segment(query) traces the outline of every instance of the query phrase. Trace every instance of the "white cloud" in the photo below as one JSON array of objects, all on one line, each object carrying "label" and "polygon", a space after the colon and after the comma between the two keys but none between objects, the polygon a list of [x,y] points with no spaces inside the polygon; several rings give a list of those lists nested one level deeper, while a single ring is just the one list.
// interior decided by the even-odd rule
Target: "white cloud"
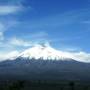
[{"label": "white cloud", "polygon": [[83,51],[81,52],[71,53],[74,59],[85,62],[90,62],[90,53],[87,53]]},{"label": "white cloud", "polygon": [[19,39],[15,37],[14,37],[10,40],[9,40],[8,44],[15,46],[22,46],[26,47],[31,46],[32,43],[27,41],[22,40],[24,39]]},{"label": "white cloud", "polygon": [[18,51],[10,51],[12,52],[3,53],[5,52],[1,53],[0,54],[0,61],[3,61],[7,59],[13,60],[19,53]]},{"label": "white cloud", "polygon": [[6,30],[5,29],[5,28],[4,24],[0,22],[0,31]]},{"label": "white cloud", "polygon": [[90,53],[87,53],[83,51],[78,52],[74,52],[62,51],[63,54],[66,55],[71,58],[78,61],[83,62],[89,62],[90,64]]},{"label": "white cloud", "polygon": [[18,11],[22,10],[22,6],[15,6],[11,5],[13,6],[7,5],[3,5],[5,6],[0,6],[0,15],[6,15],[14,13]]},{"label": "white cloud", "polygon": [[[0,42],[0,48],[8,48],[6,47],[11,48],[15,48],[16,49],[18,47],[30,47],[36,44],[46,42],[47,41],[46,37],[49,35],[45,32],[32,33],[24,37],[24,36],[21,38],[18,37],[6,38],[4,39],[4,37],[3,33],[1,31],[0,37],[1,35],[1,38],[5,40],[3,41],[5,42]],[[29,37],[29,41],[28,39]],[[23,38],[24,38],[24,39],[23,40]],[[6,43],[8,44],[5,44]]]},{"label": "white cloud", "polygon": [[21,46],[26,47],[30,47],[35,45],[38,44],[46,42],[47,41],[42,38],[37,38],[39,37],[35,38],[38,39],[34,41],[34,36],[30,42],[30,40],[26,40],[14,37],[10,39],[9,39],[7,43],[9,45],[7,46],[16,47],[20,46],[23,47]]},{"label": "white cloud", "polygon": [[0,32],[0,40],[4,40],[4,37],[3,32]]}]

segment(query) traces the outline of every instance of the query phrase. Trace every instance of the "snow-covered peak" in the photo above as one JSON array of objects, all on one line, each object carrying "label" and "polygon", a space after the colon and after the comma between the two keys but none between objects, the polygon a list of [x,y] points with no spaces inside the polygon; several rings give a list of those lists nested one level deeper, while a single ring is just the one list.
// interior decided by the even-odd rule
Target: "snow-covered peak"
[{"label": "snow-covered peak", "polygon": [[65,53],[61,51],[57,50],[53,48],[48,44],[38,44],[33,47],[26,50],[19,55],[19,57],[33,59],[31,58],[37,59],[50,60],[67,60],[65,59],[70,60],[71,58],[71,56],[67,53]]}]

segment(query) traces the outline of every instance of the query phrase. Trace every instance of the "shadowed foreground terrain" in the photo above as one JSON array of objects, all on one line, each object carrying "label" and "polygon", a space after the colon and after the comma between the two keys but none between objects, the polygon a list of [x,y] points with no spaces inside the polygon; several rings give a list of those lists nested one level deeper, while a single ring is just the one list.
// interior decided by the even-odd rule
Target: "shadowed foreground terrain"
[{"label": "shadowed foreground terrain", "polygon": [[59,61],[53,60],[55,61],[49,60],[33,60],[33,59],[31,60],[18,58],[18,59],[11,61],[7,61],[9,60],[0,63],[0,90],[90,90],[90,63],[86,63],[78,62],[73,60],[67,61]]},{"label": "shadowed foreground terrain", "polygon": [[41,80],[33,81],[19,81],[21,80],[14,81],[10,81],[6,80],[8,81],[1,81],[0,84],[0,90],[90,90],[90,85],[87,81],[86,83],[84,82],[85,83],[76,81],[75,82],[73,81],[39,81]]}]

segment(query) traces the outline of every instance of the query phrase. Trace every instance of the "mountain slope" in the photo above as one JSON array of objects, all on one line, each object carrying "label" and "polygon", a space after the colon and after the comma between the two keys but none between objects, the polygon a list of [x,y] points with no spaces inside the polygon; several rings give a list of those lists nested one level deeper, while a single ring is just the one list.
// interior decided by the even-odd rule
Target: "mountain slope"
[{"label": "mountain slope", "polygon": [[57,61],[53,60],[38,60],[40,59],[36,60],[34,59],[28,60],[30,59],[25,59],[17,58],[19,59],[15,59],[14,61],[5,61],[1,63],[0,64],[0,80],[3,79],[10,79],[14,80],[15,79],[30,80],[89,80],[90,82],[90,64],[78,62],[73,60],[74,61],[69,60],[71,61],[66,61],[58,60],[60,61],[55,60]]},{"label": "mountain slope", "polygon": [[8,79],[14,79],[31,80],[89,80],[90,82],[90,63],[86,63],[80,62],[71,58],[73,57],[71,56],[66,53],[64,53],[60,51],[54,49],[50,46],[44,45],[37,45],[31,48],[26,50],[20,54],[12,60],[8,60],[1,62],[0,63],[0,80],[3,79],[7,80]]},{"label": "mountain slope", "polygon": [[61,51],[59,51],[55,49],[48,45],[35,45],[35,46],[29,49],[28,49],[21,53],[18,57],[26,58],[31,59],[33,58],[36,59],[51,60],[68,60],[72,59],[72,56],[70,54],[64,53]]}]

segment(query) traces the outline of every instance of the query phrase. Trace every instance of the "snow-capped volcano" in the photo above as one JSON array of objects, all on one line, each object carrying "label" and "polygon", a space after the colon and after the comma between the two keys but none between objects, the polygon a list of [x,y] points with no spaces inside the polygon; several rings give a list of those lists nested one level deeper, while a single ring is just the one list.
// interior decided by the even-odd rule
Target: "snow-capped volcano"
[{"label": "snow-capped volcano", "polygon": [[35,46],[26,50],[19,55],[19,57],[31,59],[33,58],[36,59],[51,60],[69,60],[73,58],[71,58],[72,56],[67,53],[65,53],[61,51],[57,50],[53,48],[49,45],[45,44],[38,44],[40,45],[35,45]]},{"label": "snow-capped volcano", "polygon": [[38,44],[40,45],[36,45],[26,50],[18,55],[14,58],[13,59],[13,60],[8,59],[8,60],[1,62],[0,63],[0,70],[4,72],[0,72],[0,79],[5,79],[5,77],[8,81],[8,79],[13,80],[11,79],[17,80],[15,79],[20,80],[18,79],[22,80],[24,79],[25,80],[74,80],[72,81],[77,80],[89,80],[90,82],[90,63],[86,63],[80,62],[76,59],[74,59],[72,55],[67,52],[57,50],[53,48],[49,45],[45,44]]}]

